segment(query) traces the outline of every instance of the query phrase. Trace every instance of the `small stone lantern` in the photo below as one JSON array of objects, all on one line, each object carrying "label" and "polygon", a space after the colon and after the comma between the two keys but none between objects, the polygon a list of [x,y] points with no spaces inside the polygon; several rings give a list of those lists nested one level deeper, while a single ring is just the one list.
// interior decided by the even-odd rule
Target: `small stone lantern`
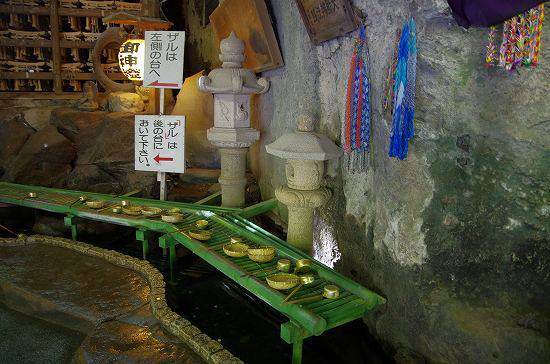
[{"label": "small stone lantern", "polygon": [[244,60],[244,43],[233,32],[220,43],[222,67],[211,71],[208,76],[199,77],[198,86],[201,91],[214,94],[214,127],[208,130],[207,137],[210,142],[219,148],[221,159],[221,174],[219,180],[222,191],[222,206],[233,207],[242,207],[245,201],[246,169],[246,155],[249,147],[259,139],[259,131],[250,127],[250,94],[263,94],[269,89],[269,82],[263,78],[257,79],[253,71],[241,67]]},{"label": "small stone lantern", "polygon": [[275,191],[276,198],[288,207],[288,229],[287,242],[306,252],[311,254],[313,235],[313,210],[327,202],[331,195],[330,190],[320,186],[324,176],[324,161],[337,158],[343,153],[327,136],[314,132],[314,122],[312,118],[307,116],[303,116],[299,119],[297,131],[281,136],[274,142],[266,146],[267,153],[286,159],[286,170],[287,186],[280,186]]}]

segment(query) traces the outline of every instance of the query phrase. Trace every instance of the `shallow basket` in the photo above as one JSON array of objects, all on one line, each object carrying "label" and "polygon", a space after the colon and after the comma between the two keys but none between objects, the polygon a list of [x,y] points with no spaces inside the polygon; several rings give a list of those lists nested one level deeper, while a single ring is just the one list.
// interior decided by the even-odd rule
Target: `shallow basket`
[{"label": "shallow basket", "polygon": [[212,235],[211,231],[207,230],[189,230],[188,233],[192,238],[203,241],[210,239],[212,236]]},{"label": "shallow basket", "polygon": [[285,273],[278,273],[267,277],[266,280],[269,286],[274,289],[279,290],[287,290],[295,287],[299,283],[300,279],[297,275],[293,274]]},{"label": "shallow basket", "polygon": [[275,248],[268,246],[262,246],[264,247],[249,248],[248,251],[248,255],[249,259],[253,260],[253,261],[262,263],[271,261],[275,256],[276,251]]},{"label": "shallow basket", "polygon": [[249,247],[247,244],[239,242],[234,242],[223,245],[223,249],[224,253],[229,256],[232,257],[238,258],[239,257],[245,257],[247,254]]},{"label": "shallow basket", "polygon": [[143,209],[139,206],[123,206],[122,208],[122,212],[127,215],[133,216],[137,216],[141,214],[142,210]]},{"label": "shallow basket", "polygon": [[93,209],[99,209],[104,207],[105,205],[105,201],[99,200],[91,200],[85,202],[87,206]]},{"label": "shallow basket", "polygon": [[170,223],[178,223],[182,221],[184,216],[183,214],[179,213],[171,213],[167,215],[162,215],[161,218],[164,221]]},{"label": "shallow basket", "polygon": [[162,213],[162,209],[155,207],[144,207],[141,209],[141,213],[146,216],[149,217],[158,217]]},{"label": "shallow basket", "polygon": [[198,229],[205,229],[208,225],[209,224],[208,220],[202,219],[201,220],[197,220],[195,223],[195,225],[197,228]]}]

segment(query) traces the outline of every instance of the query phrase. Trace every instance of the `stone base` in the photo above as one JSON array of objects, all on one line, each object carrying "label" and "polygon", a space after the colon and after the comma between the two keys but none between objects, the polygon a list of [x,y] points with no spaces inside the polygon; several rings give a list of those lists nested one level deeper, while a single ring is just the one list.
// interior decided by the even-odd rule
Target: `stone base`
[{"label": "stone base", "polygon": [[317,190],[309,191],[298,190],[292,189],[286,186],[281,186],[274,191],[277,199],[288,207],[288,227],[287,242],[292,245],[310,254],[311,254],[313,241],[313,210],[321,206],[327,202],[331,195],[330,189],[322,188]]}]

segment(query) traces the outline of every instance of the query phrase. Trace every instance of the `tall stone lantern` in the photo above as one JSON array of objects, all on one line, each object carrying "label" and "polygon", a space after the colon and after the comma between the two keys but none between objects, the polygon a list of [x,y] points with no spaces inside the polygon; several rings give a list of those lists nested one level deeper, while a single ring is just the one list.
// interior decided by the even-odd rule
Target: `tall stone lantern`
[{"label": "tall stone lantern", "polygon": [[201,91],[214,94],[214,127],[208,130],[207,137],[210,142],[219,148],[221,159],[221,174],[219,180],[222,191],[222,206],[233,207],[242,207],[245,201],[246,169],[246,155],[249,147],[259,139],[259,131],[250,127],[250,94],[263,94],[269,89],[269,82],[263,78],[257,79],[253,71],[241,67],[244,60],[244,43],[232,32],[227,39],[222,40],[220,44],[222,67],[211,71],[208,76],[201,76],[198,81],[198,86]]},{"label": "tall stone lantern", "polygon": [[295,132],[283,135],[272,143],[266,146],[266,152],[286,160],[286,170],[287,186],[280,186],[275,191],[276,198],[288,207],[288,230],[287,241],[292,245],[311,254],[313,235],[313,211],[327,202],[331,195],[330,190],[320,186],[324,176],[324,161],[337,158],[343,153],[327,136],[314,132],[314,120],[308,116],[301,116],[298,122],[298,126]]}]

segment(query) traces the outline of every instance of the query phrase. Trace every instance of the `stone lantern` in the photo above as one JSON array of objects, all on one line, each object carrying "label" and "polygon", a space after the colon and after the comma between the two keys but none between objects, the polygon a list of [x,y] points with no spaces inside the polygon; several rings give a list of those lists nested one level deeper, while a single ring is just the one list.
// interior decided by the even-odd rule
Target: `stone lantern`
[{"label": "stone lantern", "polygon": [[269,89],[269,82],[263,78],[257,79],[253,71],[241,67],[244,60],[244,43],[233,32],[220,43],[222,67],[211,71],[208,76],[199,77],[198,86],[201,91],[214,94],[214,127],[208,130],[207,135],[208,140],[220,149],[221,163],[221,174],[219,180],[222,191],[222,206],[233,207],[240,207],[244,205],[245,197],[246,173],[246,155],[249,147],[259,139],[259,131],[250,127],[250,94],[263,94]]},{"label": "stone lantern", "polygon": [[286,170],[287,186],[281,186],[276,189],[275,194],[277,199],[288,207],[288,229],[287,242],[308,253],[312,251],[313,227],[313,210],[327,202],[331,195],[330,190],[320,186],[324,176],[324,161],[337,158],[343,153],[327,136],[314,132],[314,122],[312,118],[307,116],[302,116],[298,122],[298,127],[295,132],[283,135],[274,142],[266,146],[266,152],[286,160]]}]

